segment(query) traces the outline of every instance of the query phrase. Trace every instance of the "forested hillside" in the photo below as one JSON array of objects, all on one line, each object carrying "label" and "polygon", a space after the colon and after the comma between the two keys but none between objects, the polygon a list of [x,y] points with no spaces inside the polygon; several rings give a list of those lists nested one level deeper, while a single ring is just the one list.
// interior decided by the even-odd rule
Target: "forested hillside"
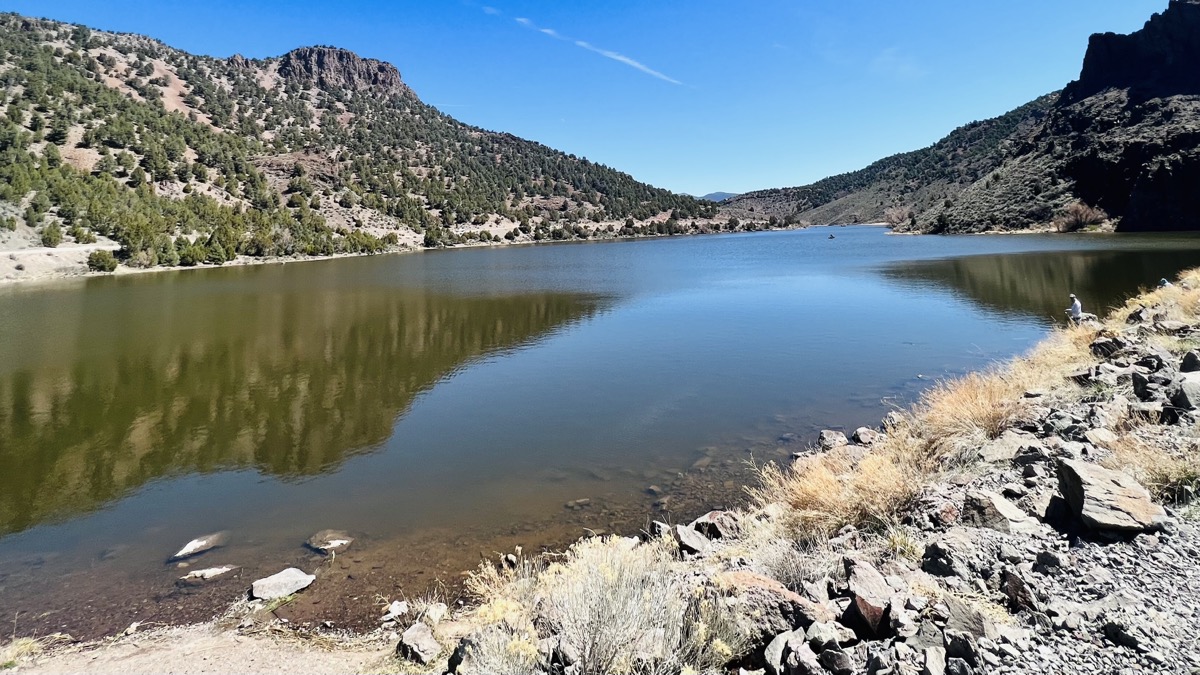
[{"label": "forested hillside", "polygon": [[89,242],[98,235],[119,242],[118,259],[135,266],[220,263],[237,256],[306,255],[376,251],[406,243],[435,246],[502,237],[515,240],[685,231],[693,220],[714,215],[716,206],[644,184],[616,170],[518,138],[465,125],[420,102],[393,66],[330,47],[305,47],[268,60],[222,59],[187,54],[146,37],[93,31],[85,27],[3,13],[0,18],[0,227],[25,233],[51,247],[63,241]]}]

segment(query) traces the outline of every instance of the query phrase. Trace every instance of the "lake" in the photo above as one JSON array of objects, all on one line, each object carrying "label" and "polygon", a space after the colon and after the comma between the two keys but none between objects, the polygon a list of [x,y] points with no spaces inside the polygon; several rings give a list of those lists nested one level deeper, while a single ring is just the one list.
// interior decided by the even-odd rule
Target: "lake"
[{"label": "lake", "polygon": [[[877,227],[855,226],[798,231],[460,250],[99,278],[0,290],[0,606],[17,615],[18,634],[67,629],[78,637],[119,629],[133,620],[192,621],[235,598],[251,580],[291,565],[325,570],[294,616],[364,628],[372,595],[395,597],[454,587],[462,571],[514,547],[559,546],[589,532],[635,532],[652,518],[681,520],[742,501],[757,464],[786,457],[825,429],[876,425],[889,408],[909,403],[932,381],[986,366],[1027,350],[1060,320],[1072,291],[1096,314],[1181,269],[1200,265],[1200,237],[1174,235],[896,237]],[[193,536],[228,529],[229,545],[200,557],[193,565],[239,564],[242,576],[196,590],[176,587],[181,569],[164,561]],[[308,535],[325,528],[346,529],[359,540],[332,565],[301,548]]]}]

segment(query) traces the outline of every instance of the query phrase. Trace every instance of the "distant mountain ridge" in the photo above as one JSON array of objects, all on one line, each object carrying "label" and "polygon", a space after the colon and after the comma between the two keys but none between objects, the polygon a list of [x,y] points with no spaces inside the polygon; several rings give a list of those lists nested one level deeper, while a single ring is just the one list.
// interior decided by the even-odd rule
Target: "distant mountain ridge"
[{"label": "distant mountain ridge", "polygon": [[714,202],[721,202],[733,197],[738,196],[738,193],[722,192],[719,191],[706,194],[700,197],[698,199]]},{"label": "distant mountain ridge", "polygon": [[466,125],[421,102],[393,65],[328,46],[302,47],[271,59],[214,58],[189,54],[144,36],[108,33],[54,21],[0,13],[0,229],[50,244],[107,237],[121,244],[120,259],[133,266],[220,263],[239,255],[319,255],[504,239],[514,241],[705,231],[716,206],[643,183],[614,169],[519,138]]},{"label": "distant mountain ridge", "polygon": [[1067,85],[1060,94],[1050,94],[997,118],[965,125],[929,148],[889,157],[859,171],[828,178],[808,186],[757,191],[741,195],[723,205],[726,215],[773,217],[822,224],[841,222],[887,222],[902,230],[933,232],[971,232],[1053,226],[1064,230],[1110,221],[1121,231],[1200,229],[1200,103],[1200,1],[1172,0],[1167,8],[1131,35],[1101,34],[1091,36],[1079,79]]}]

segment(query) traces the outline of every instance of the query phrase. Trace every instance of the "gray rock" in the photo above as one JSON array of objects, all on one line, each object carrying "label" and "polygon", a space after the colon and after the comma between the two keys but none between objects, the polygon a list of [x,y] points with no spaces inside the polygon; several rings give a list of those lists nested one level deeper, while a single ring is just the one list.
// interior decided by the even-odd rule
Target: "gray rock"
[{"label": "gray rock", "polygon": [[186,559],[225,545],[228,540],[228,531],[218,532],[198,537],[190,541],[168,559],[168,562]]},{"label": "gray rock", "polygon": [[1182,373],[1178,383],[1178,387],[1171,395],[1171,403],[1177,407],[1189,410],[1200,408],[1200,372]]},{"label": "gray rock", "polygon": [[420,620],[432,626],[437,626],[448,613],[448,607],[445,603],[438,602],[428,604],[421,613]]},{"label": "gray rock", "polygon": [[257,580],[252,584],[251,595],[255,598],[266,600],[272,600],[285,597],[302,590],[312,584],[316,577],[296,568],[288,568],[280,572],[265,578]]},{"label": "gray rock", "polygon": [[830,450],[841,446],[848,445],[849,441],[843,432],[831,430],[822,430],[819,435],[818,443],[820,447],[826,450]]},{"label": "gray rock", "polygon": [[1086,526],[1099,531],[1135,532],[1161,529],[1168,516],[1161,506],[1153,502],[1148,491],[1128,475],[1087,462],[1074,460],[1063,460],[1059,466],[1059,480],[1060,490],[1071,510]]},{"label": "gray rock", "polygon": [[1109,429],[1103,428],[1095,428],[1087,431],[1084,435],[1087,441],[1092,444],[1104,448],[1111,448],[1113,443],[1115,443],[1118,439],[1117,435]]},{"label": "gray rock", "polygon": [[974,675],[974,671],[968,663],[964,659],[953,657],[947,658],[946,675]]},{"label": "gray rock", "polygon": [[[784,653],[788,640],[793,636],[793,631],[786,631],[778,635],[771,640],[766,647],[763,654],[764,660],[764,665],[767,675],[782,675],[785,673],[784,664]],[[799,630],[803,635],[803,629]]]},{"label": "gray rock", "polygon": [[748,639],[751,650],[761,648],[781,633],[792,631],[797,628],[806,628],[816,621],[832,622],[837,618],[832,611],[800,596],[773,579],[750,571],[738,570],[723,572],[713,579],[721,587],[727,589],[728,603],[734,622]]},{"label": "gray rock", "polygon": [[979,456],[984,462],[993,463],[1007,463],[1012,461],[1024,447],[1041,446],[1034,435],[1025,432],[1014,430],[1007,430],[999,437],[983,445],[979,450]]},{"label": "gray rock", "polygon": [[962,517],[963,523],[1009,533],[1026,533],[1037,529],[1036,523],[1019,508],[1000,495],[986,491],[972,491],[967,494]]},{"label": "gray rock", "polygon": [[970,633],[963,631],[946,630],[945,634],[947,659],[958,658],[973,666],[978,664],[979,658],[979,651],[975,639]]},{"label": "gray rock", "polygon": [[1002,572],[1001,583],[1001,589],[1005,595],[1014,611],[1026,610],[1034,612],[1040,611],[1040,604],[1034,592],[1024,578],[1012,570],[1007,569]]},{"label": "gray rock", "polygon": [[885,434],[867,427],[858,427],[853,434],[853,439],[856,443],[870,447],[887,437]]},{"label": "gray rock", "polygon": [[417,621],[402,634],[396,649],[398,655],[404,658],[423,665],[428,664],[434,660],[442,650],[441,646],[434,637],[431,628],[423,622]]},{"label": "gray rock", "polygon": [[946,669],[946,650],[943,646],[925,647],[923,654],[922,675],[945,675]]},{"label": "gray rock", "polygon": [[709,539],[693,528],[682,525],[677,525],[672,528],[671,532],[680,548],[683,553],[699,556],[708,555],[712,549],[712,545]]},{"label": "gray rock", "polygon": [[306,541],[306,546],[313,550],[326,555],[340,553],[348,549],[355,539],[343,531],[327,529],[316,533]]},{"label": "gray rock", "polygon": [[860,630],[865,630],[869,636],[880,637],[888,630],[887,615],[890,604],[890,597],[893,591],[884,578],[875,568],[865,561],[847,557],[843,560],[848,579],[848,590],[851,600],[847,613],[848,623]]},{"label": "gray rock", "polygon": [[702,515],[691,523],[690,527],[710,539],[728,539],[736,536],[741,532],[740,517],[737,513],[731,511],[715,510]]},{"label": "gray rock", "polygon": [[803,633],[808,645],[816,654],[828,649],[851,645],[857,641],[857,637],[853,631],[835,622],[815,622]]},{"label": "gray rock", "polygon": [[784,664],[788,675],[825,675],[826,671],[822,666],[817,656],[806,643],[795,645],[789,643],[789,651],[785,657]]}]

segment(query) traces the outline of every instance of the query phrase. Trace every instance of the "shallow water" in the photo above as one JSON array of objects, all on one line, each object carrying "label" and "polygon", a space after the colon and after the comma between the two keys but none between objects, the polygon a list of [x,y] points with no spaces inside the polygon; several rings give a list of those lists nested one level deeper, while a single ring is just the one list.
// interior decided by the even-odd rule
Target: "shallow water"
[{"label": "shallow water", "polygon": [[[0,605],[31,613],[84,600],[102,617],[121,597],[172,597],[177,570],[162,563],[196,534],[228,529],[230,546],[201,558],[204,565],[235,561],[249,573],[311,563],[298,544],[318,529],[343,528],[356,535],[363,567],[388,570],[393,593],[460,571],[499,546],[554,544],[594,529],[634,530],[656,511],[645,487],[655,483],[671,497],[662,516],[679,518],[736,501],[750,476],[748,462],[780,458],[824,427],[874,425],[890,406],[909,401],[934,379],[961,373],[1022,352],[1043,336],[1076,293],[1097,313],[1182,268],[1200,265],[1200,238],[1185,236],[892,237],[877,227],[845,227],[789,232],[451,251],[96,279],[0,292]],[[585,509],[564,509],[564,501],[591,498]],[[147,611],[126,605],[119,620]]]}]

